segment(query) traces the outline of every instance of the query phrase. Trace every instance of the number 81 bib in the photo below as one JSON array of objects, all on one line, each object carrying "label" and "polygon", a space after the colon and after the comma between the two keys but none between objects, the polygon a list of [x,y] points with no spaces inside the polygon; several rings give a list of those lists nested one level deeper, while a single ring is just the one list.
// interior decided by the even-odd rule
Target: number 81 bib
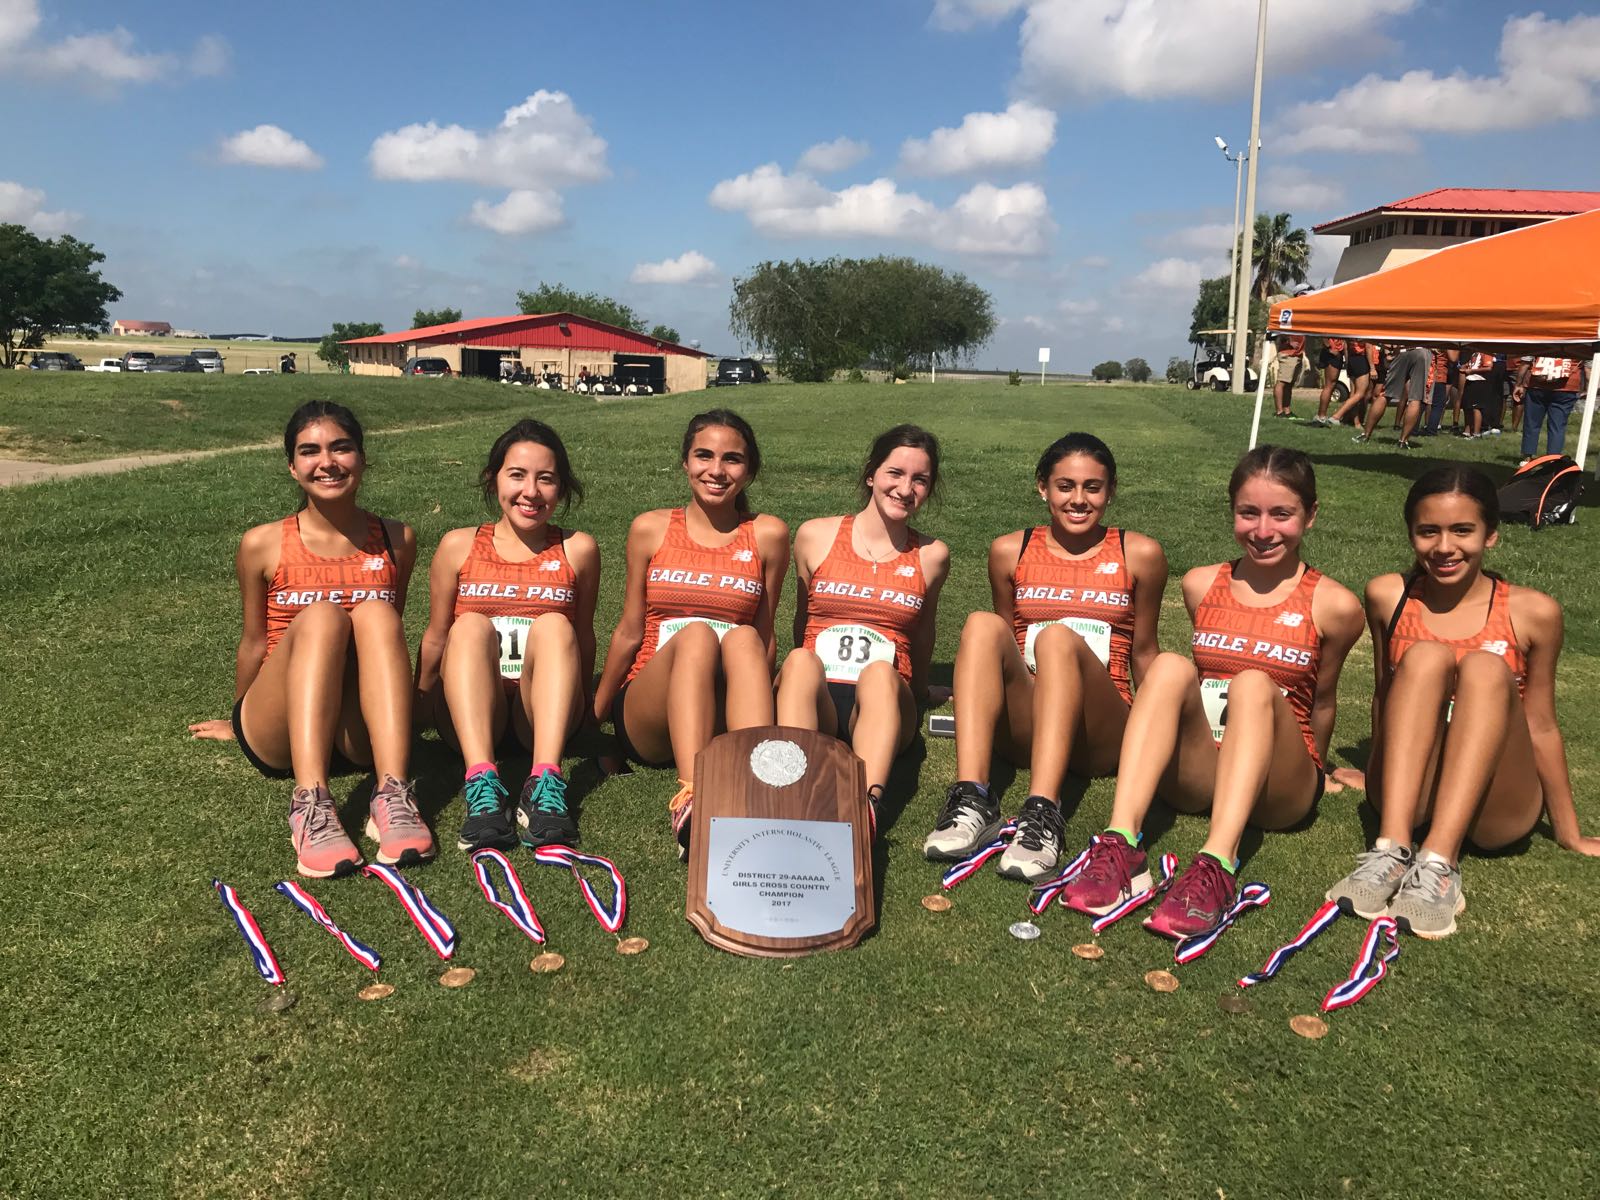
[{"label": "number 81 bib", "polygon": [[495,630],[499,647],[499,668],[502,679],[516,681],[521,679],[528,633],[532,623],[532,618],[519,616],[495,616],[490,619]]},{"label": "number 81 bib", "polygon": [[858,624],[841,624],[828,627],[817,635],[814,652],[821,658],[827,682],[856,683],[864,669],[873,662],[887,662],[892,666],[895,659],[895,646],[893,640],[875,630]]}]

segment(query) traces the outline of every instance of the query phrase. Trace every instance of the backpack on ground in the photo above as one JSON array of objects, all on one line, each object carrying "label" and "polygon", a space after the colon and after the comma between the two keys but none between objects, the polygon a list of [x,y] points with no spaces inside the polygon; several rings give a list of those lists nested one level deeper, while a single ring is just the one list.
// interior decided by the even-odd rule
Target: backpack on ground
[{"label": "backpack on ground", "polygon": [[1576,522],[1577,502],[1583,488],[1583,473],[1574,460],[1564,455],[1552,454],[1536,457],[1518,469],[1498,494],[1502,521],[1528,523],[1536,531],[1547,526]]}]

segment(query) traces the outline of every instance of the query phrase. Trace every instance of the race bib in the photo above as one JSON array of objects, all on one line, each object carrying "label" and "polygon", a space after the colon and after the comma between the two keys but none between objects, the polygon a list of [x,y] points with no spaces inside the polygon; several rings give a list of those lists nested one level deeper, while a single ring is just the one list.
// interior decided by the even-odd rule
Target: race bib
[{"label": "race bib", "polygon": [[1209,678],[1201,681],[1201,696],[1207,719],[1215,741],[1221,742],[1226,727],[1228,711],[1228,695],[1230,680]]},{"label": "race bib", "polygon": [[528,631],[532,623],[532,618],[517,616],[496,616],[491,618],[499,646],[499,668],[502,679],[520,680],[522,672]]},{"label": "race bib", "polygon": [[658,651],[674,636],[683,629],[692,624],[699,623],[706,624],[712,628],[720,642],[726,633],[734,627],[733,623],[714,619],[689,616],[660,621],[656,646]]},{"label": "race bib", "polygon": [[1073,617],[1066,617],[1054,621],[1036,622],[1029,625],[1026,631],[1023,653],[1024,660],[1030,671],[1036,670],[1035,645],[1038,637],[1045,628],[1057,624],[1064,624],[1080,636],[1103,665],[1109,667],[1111,628],[1110,624],[1103,621]]},{"label": "race bib", "polygon": [[841,624],[829,627],[818,634],[815,644],[815,652],[822,661],[826,678],[829,682],[856,683],[865,667],[874,662],[887,662],[893,666],[895,658],[895,643],[883,634],[864,626],[852,624]]}]

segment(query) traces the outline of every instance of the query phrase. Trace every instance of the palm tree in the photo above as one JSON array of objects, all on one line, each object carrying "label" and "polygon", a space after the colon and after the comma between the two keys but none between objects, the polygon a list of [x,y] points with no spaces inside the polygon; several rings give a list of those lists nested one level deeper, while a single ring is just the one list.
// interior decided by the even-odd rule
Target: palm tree
[{"label": "palm tree", "polygon": [[1290,213],[1262,214],[1256,216],[1253,252],[1255,275],[1252,287],[1258,299],[1264,303],[1272,293],[1288,290],[1291,285],[1304,283],[1308,276],[1310,250],[1308,234],[1304,228],[1292,228],[1292,217]]}]

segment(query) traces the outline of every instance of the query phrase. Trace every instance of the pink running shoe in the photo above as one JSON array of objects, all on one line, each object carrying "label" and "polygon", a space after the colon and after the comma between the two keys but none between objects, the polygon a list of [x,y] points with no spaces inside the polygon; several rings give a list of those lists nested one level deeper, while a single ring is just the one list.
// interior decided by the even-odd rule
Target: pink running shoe
[{"label": "pink running shoe", "polygon": [[291,838],[297,857],[297,869],[300,875],[311,878],[325,878],[350,874],[359,868],[363,861],[361,853],[342,828],[333,799],[325,787],[320,785],[314,788],[297,788],[293,791],[289,813]]},{"label": "pink running shoe", "polygon": [[382,864],[406,866],[417,864],[434,856],[436,849],[433,837],[417,810],[413,783],[386,774],[371,796],[369,816],[365,830],[366,836],[378,842],[377,860]]},{"label": "pink running shoe", "polygon": [[687,861],[689,856],[689,840],[694,798],[694,785],[680,780],[680,788],[669,803],[669,814],[672,832],[678,847],[678,856],[680,861]]},{"label": "pink running shoe", "polygon": [[1127,842],[1121,834],[1107,831],[1099,835],[1089,849],[1089,857],[1082,870],[1063,890],[1063,901],[1072,909],[1093,916],[1103,915],[1135,894],[1148,889],[1152,884],[1145,854]]},{"label": "pink running shoe", "polygon": [[1217,926],[1235,899],[1237,890],[1233,877],[1211,856],[1198,853],[1177,877],[1153,913],[1144,923],[1145,928],[1156,934],[1178,940],[1208,932]]}]

